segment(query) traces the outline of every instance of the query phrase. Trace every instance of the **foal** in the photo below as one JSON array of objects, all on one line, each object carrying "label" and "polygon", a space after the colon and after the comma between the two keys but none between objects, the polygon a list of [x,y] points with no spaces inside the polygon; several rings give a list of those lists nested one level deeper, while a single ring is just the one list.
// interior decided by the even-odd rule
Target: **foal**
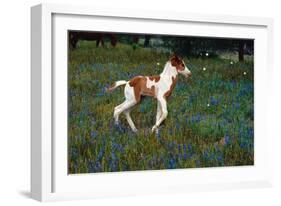
[{"label": "foal", "polygon": [[115,124],[119,124],[119,115],[124,112],[127,120],[131,128],[134,132],[138,132],[131,118],[130,114],[131,108],[141,101],[141,96],[149,96],[153,97],[157,99],[157,108],[156,123],[152,128],[152,132],[158,132],[158,128],[161,123],[165,120],[168,114],[167,107],[167,99],[171,94],[174,88],[177,81],[177,75],[180,74],[184,75],[187,78],[191,76],[191,72],[186,66],[182,59],[175,55],[170,58],[170,59],[165,65],[163,72],[157,76],[137,76],[128,81],[121,80],[114,83],[107,91],[112,91],[116,88],[122,85],[125,85],[124,94],[126,99],[123,103],[119,105],[114,108],[114,112]]}]

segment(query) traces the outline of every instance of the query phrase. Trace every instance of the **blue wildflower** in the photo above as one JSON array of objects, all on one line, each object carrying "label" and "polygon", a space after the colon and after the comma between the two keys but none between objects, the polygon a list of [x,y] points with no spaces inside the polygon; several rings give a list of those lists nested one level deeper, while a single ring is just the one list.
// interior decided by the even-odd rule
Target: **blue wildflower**
[{"label": "blue wildflower", "polygon": [[104,155],[105,150],[105,146],[103,145],[102,145],[98,154],[97,159],[99,161],[101,161]]},{"label": "blue wildflower", "polygon": [[112,148],[114,151],[118,151],[122,153],[124,152],[124,150],[121,144],[115,143],[112,144]]},{"label": "blue wildflower", "polygon": [[109,166],[111,171],[116,171],[117,169],[118,159],[113,151],[111,154],[111,158],[109,160]]},{"label": "blue wildflower", "polygon": [[100,162],[96,162],[95,167],[95,171],[101,171],[101,163]]},{"label": "blue wildflower", "polygon": [[201,117],[201,115],[200,114],[196,114],[196,115],[191,117],[191,122],[198,122],[202,120]]},{"label": "blue wildflower", "polygon": [[190,151],[192,151],[192,145],[190,144],[188,144],[188,151],[192,152]]},{"label": "blue wildflower", "polygon": [[203,157],[206,159],[210,159],[210,155],[208,151],[204,150],[203,153]]},{"label": "blue wildflower", "polygon": [[227,134],[224,138],[225,142],[225,144],[229,144],[231,140],[231,139]]},{"label": "blue wildflower", "polygon": [[124,127],[120,124],[115,124],[115,127],[118,131],[123,133],[124,131],[125,133],[125,127]]},{"label": "blue wildflower", "polygon": [[223,158],[222,154],[220,154],[217,156],[217,160],[221,165],[223,162]]},{"label": "blue wildflower", "polygon": [[240,104],[236,102],[234,104],[235,109],[239,109],[240,108]]},{"label": "blue wildflower", "polygon": [[211,97],[210,100],[211,105],[215,106],[219,104],[219,100],[213,97]]},{"label": "blue wildflower", "polygon": [[251,138],[254,137],[254,129],[253,128],[249,128],[248,131],[249,138],[250,136]]},{"label": "blue wildflower", "polygon": [[172,169],[176,168],[176,160],[174,158],[170,158],[169,161],[168,165],[168,169]]},{"label": "blue wildflower", "polygon": [[117,159],[115,154],[116,153],[112,152],[111,155],[112,160],[116,160]]},{"label": "blue wildflower", "polygon": [[187,158],[187,149],[186,144],[183,144],[183,150],[184,152],[183,157],[185,161]]},{"label": "blue wildflower", "polygon": [[247,147],[247,144],[244,142],[242,142],[239,144],[242,149],[243,147],[243,149]]},{"label": "blue wildflower", "polygon": [[181,152],[181,144],[178,144],[178,150],[180,154]]},{"label": "blue wildflower", "polygon": [[233,89],[236,85],[238,83],[234,80],[233,79],[230,83],[230,84]]},{"label": "blue wildflower", "polygon": [[169,142],[168,144],[168,148],[169,150],[173,150],[176,144],[175,142]]},{"label": "blue wildflower", "polygon": [[90,133],[91,138],[96,139],[97,135],[98,137],[98,132],[96,131],[91,131],[91,135]]}]

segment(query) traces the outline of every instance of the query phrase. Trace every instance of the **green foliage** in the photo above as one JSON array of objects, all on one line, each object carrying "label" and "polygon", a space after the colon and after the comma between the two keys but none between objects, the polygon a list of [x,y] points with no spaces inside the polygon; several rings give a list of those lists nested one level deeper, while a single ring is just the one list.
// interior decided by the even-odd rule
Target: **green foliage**
[{"label": "green foliage", "polygon": [[233,52],[238,51],[239,43],[239,42],[243,41],[246,44],[247,48],[246,52],[254,53],[253,52],[253,41],[251,40],[228,39],[223,39],[215,38],[217,39],[207,38],[192,37],[178,36],[180,37],[172,36],[163,36],[163,39],[165,46],[169,48],[176,53],[180,55],[192,57],[202,57],[200,58],[209,57],[217,57],[217,53],[222,51]]},{"label": "green foliage", "polygon": [[152,98],[143,98],[142,103],[136,106],[131,115],[136,126],[140,131],[136,134],[132,133],[123,115],[120,116],[121,124],[118,128],[113,124],[113,108],[124,101],[123,88],[119,88],[112,93],[107,93],[105,88],[117,80],[127,80],[137,75],[152,75],[161,73],[164,65],[169,58],[168,54],[141,47],[134,50],[131,45],[119,44],[114,48],[96,48],[94,42],[80,41],[78,49],[69,51],[68,78],[69,82],[68,125],[69,145],[68,143],[69,167],[69,173],[80,173],[161,169],[249,165],[253,164],[254,149],[253,118],[253,62],[236,63],[229,59],[210,58],[202,59],[183,59],[192,72],[192,78],[188,79],[180,76],[176,87],[168,101],[168,117],[161,126],[159,135],[153,134],[150,131],[155,122],[156,110],[156,101]]}]

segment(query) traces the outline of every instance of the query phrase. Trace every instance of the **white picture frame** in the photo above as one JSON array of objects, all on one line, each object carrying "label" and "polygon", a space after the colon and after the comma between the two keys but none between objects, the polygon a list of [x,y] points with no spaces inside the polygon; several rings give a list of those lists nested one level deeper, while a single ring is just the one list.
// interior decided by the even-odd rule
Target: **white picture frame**
[{"label": "white picture frame", "polygon": [[[197,191],[203,191],[217,189],[230,189],[254,187],[267,187],[273,185],[273,137],[267,128],[267,110],[271,105],[268,91],[272,85],[271,81],[273,77],[273,20],[268,18],[192,14],[171,12],[168,16],[165,12],[129,10],[115,10],[108,8],[94,8],[90,7],[50,4],[41,4],[31,8],[31,82],[31,109],[31,194],[32,198],[41,201],[46,201],[106,197],[127,195]],[[67,54],[66,39],[64,39],[67,29],[94,30],[107,30],[128,32],[128,30],[135,32],[157,32],[152,29],[156,23],[162,32],[170,35],[171,31],[164,29],[165,25],[174,26],[173,34],[186,34],[200,36],[229,37],[245,37],[257,39],[255,47],[255,166],[217,168],[185,169],[154,171],[124,172],[107,174],[69,175],[65,169],[67,165],[66,158],[65,124],[66,120],[65,105],[65,86],[67,81],[65,71]],[[180,29],[187,26],[193,26],[193,30]],[[120,22],[116,28],[116,21]],[[57,80],[63,84],[56,84]]]}]

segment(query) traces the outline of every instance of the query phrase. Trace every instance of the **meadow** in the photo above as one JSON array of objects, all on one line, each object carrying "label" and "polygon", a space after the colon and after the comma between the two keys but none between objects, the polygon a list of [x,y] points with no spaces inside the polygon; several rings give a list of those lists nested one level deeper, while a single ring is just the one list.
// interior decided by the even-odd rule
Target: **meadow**
[{"label": "meadow", "polygon": [[217,57],[211,58],[183,58],[192,73],[192,78],[186,79],[181,75],[173,92],[168,101],[168,117],[160,127],[158,135],[150,132],[155,122],[156,112],[156,100],[149,97],[143,98],[140,104],[135,107],[131,114],[133,120],[138,130],[137,135],[131,131],[124,115],[120,116],[121,125],[115,126],[113,119],[113,111],[115,107],[124,101],[123,86],[110,93],[106,92],[106,88],[116,80],[128,80],[137,75],[153,75],[161,73],[165,64],[171,54],[152,49],[139,47],[135,50],[131,45],[119,44],[114,48],[109,46],[96,48],[95,42],[80,41],[77,49],[69,50],[68,75],[68,83],[69,87],[68,96],[68,169],[70,174],[104,172],[188,168],[254,165],[254,66],[251,58],[241,63],[230,59]]}]

